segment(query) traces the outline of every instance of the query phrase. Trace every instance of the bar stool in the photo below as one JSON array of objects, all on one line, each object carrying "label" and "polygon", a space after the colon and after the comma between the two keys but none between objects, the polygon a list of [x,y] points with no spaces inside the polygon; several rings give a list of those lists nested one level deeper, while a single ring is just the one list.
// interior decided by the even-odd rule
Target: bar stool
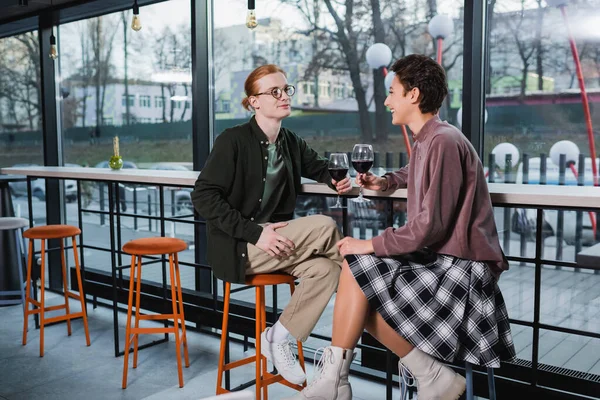
[{"label": "bar stool", "polygon": [[[473,381],[473,377],[472,364],[466,361],[465,365],[466,377],[466,396],[467,400],[474,400]],[[493,368],[487,368],[488,387],[489,393],[489,400],[496,400],[494,370]]]},{"label": "bar stool", "polygon": [[24,245],[21,232],[25,228],[29,226],[28,220],[22,218],[10,217],[0,217],[0,231],[8,231],[10,230],[14,231],[15,237],[14,237],[16,246],[17,264],[19,283],[19,290],[10,290],[0,291],[0,296],[13,296],[20,295],[20,299],[12,299],[0,300],[0,305],[23,304],[24,313],[26,308],[25,289],[26,284],[23,277],[23,267]]},{"label": "bar stool", "polygon": [[[28,322],[28,315],[39,314],[40,332],[40,357],[44,356],[44,328],[45,324],[66,320],[67,324],[68,335],[71,336],[71,320],[82,317],[84,326],[87,346],[90,346],[90,341],[83,288],[76,242],[76,236],[82,233],[76,226],[65,225],[49,225],[30,228],[22,235],[29,240],[28,262],[26,284],[26,308],[24,318],[23,340],[21,344],[26,345]],[[45,307],[45,251],[46,240],[60,239],[60,246],[64,295],[65,303],[60,305]],[[31,290],[32,267],[34,254],[33,245],[35,239],[41,240],[41,264],[40,269],[41,291],[39,302],[30,297]],[[64,244],[68,237],[72,238],[74,258],[79,294],[68,291]],[[68,297],[80,300],[82,311],[74,313],[70,312]],[[60,309],[65,309],[67,314],[45,319],[45,312]],[[29,303],[35,305],[33,309],[29,310]]]},{"label": "bar stool", "polygon": [[[225,282],[224,305],[219,362],[216,393],[217,395],[231,392],[222,387],[222,376],[224,372],[254,362],[256,367],[256,400],[263,399],[268,400],[268,385],[276,383],[280,383],[299,391],[306,387],[306,382],[302,385],[293,384],[287,381],[279,374],[275,375],[267,372],[267,360],[261,353],[261,334],[266,328],[265,286],[269,285],[288,284],[292,295],[294,293],[295,285],[295,277],[287,274],[272,274],[262,274],[250,275],[246,276],[245,285],[254,286],[256,290],[256,304],[255,329],[256,339],[255,341],[256,355],[236,361],[225,364],[225,356],[228,334],[228,321],[231,286],[229,282]],[[303,370],[305,370],[304,357],[301,341],[297,341],[299,361]],[[264,397],[261,397],[261,391],[264,387]]]},{"label": "bar stool", "polygon": [[[131,344],[133,339],[133,368],[137,368],[138,340],[139,334],[171,333],[175,335],[179,384],[180,388],[184,386],[181,362],[181,343],[183,343],[185,362],[185,366],[189,368],[189,361],[180,275],[178,261],[178,253],[186,249],[188,245],[181,239],[163,237],[137,239],[130,241],[123,246],[123,251],[132,255],[126,328],[126,337],[122,388],[126,389],[127,385],[128,359]],[[140,299],[142,274],[142,257],[150,255],[168,255],[170,271],[171,291],[172,314],[140,315]],[[141,320],[165,320],[173,318],[173,327],[160,327],[146,328],[138,326]],[[136,295],[135,309],[135,327],[131,328],[131,321],[133,304],[134,282]],[[181,324],[182,335],[180,339],[178,324]]]}]

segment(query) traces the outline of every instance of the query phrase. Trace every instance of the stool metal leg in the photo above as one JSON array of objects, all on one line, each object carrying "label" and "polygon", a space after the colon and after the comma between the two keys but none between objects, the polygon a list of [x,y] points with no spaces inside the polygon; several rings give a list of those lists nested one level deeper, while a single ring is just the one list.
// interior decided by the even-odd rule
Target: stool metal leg
[{"label": "stool metal leg", "polygon": [[488,378],[489,400],[496,400],[495,385],[494,370],[493,368],[489,368],[488,369],[487,368]]},{"label": "stool metal leg", "polygon": [[262,306],[263,308],[260,286],[256,286],[255,290],[256,292],[256,309],[255,316],[256,320],[255,325],[255,347],[256,351],[255,362],[256,400],[260,400],[261,398],[262,381],[261,378],[261,332]]},{"label": "stool metal leg", "polygon": [[44,353],[44,331],[45,317],[44,313],[45,309],[45,246],[46,240],[42,239],[41,242],[41,261],[40,272],[41,278],[40,297],[39,301],[40,305],[39,309],[40,333],[40,357],[43,357]]},{"label": "stool metal leg", "polygon": [[226,362],[225,357],[227,341],[228,324],[229,306],[230,292],[231,284],[228,282],[224,282],[224,291],[223,300],[224,304],[222,322],[222,328],[220,348],[219,364],[218,369],[217,383],[216,394],[218,395],[223,393],[222,389],[222,381],[224,370],[224,366]]},{"label": "stool metal leg", "polygon": [[24,251],[23,251],[21,235],[18,233],[22,230],[17,229],[13,232],[15,232],[17,248],[18,266],[18,273],[20,285],[21,298],[23,305],[24,313],[26,310],[26,305],[25,290],[24,285],[27,285],[23,278],[23,259],[22,261]]},{"label": "stool metal leg", "polygon": [[[60,239],[61,264],[62,268],[63,285],[65,305],[66,311],[66,315],[70,314],[69,302],[69,298],[68,293],[69,293],[69,289],[67,281],[67,277],[65,257],[64,240],[66,239]],[[67,317],[66,323],[67,321],[68,336],[71,336],[72,332],[71,327],[71,319]]]},{"label": "stool metal leg", "polygon": [[76,241],[76,237],[72,236],[72,241],[74,257],[74,262],[75,264],[77,281],[78,285],[80,302],[82,310],[85,335],[86,335],[86,342],[87,346],[91,346],[89,331],[87,316],[87,310],[83,283],[79,261],[79,258]]},{"label": "stool metal leg", "polygon": [[31,299],[32,287],[31,276],[32,272],[33,256],[33,241],[31,238],[29,241],[28,264],[27,270],[26,285],[26,295],[24,319],[23,335],[22,340],[22,345],[26,345],[27,341],[28,322],[29,314],[29,303]]},{"label": "stool metal leg", "polygon": [[130,280],[128,298],[128,307],[126,323],[125,345],[124,352],[124,363],[123,376],[122,387],[124,390],[127,386],[128,358],[130,350],[131,342],[130,334],[133,298],[135,275],[136,270],[135,266],[135,262],[137,257],[132,255],[130,274]]},{"label": "stool metal leg", "polygon": [[179,331],[179,315],[177,309],[177,302],[176,279],[175,275],[173,258],[172,254],[169,254],[169,265],[171,288],[171,298],[173,317],[174,333],[176,345],[176,352],[179,384],[181,388],[184,386],[182,368],[181,345]]},{"label": "stool metal leg", "polygon": [[[260,287],[261,295],[262,314],[261,321],[261,335],[266,329],[266,297],[265,295],[266,289],[265,285]],[[267,358],[261,355],[262,373],[262,377],[265,377],[267,373]],[[268,385],[265,385],[263,389],[264,395],[263,400],[268,400]]]},{"label": "stool metal leg", "polygon": [[473,385],[473,375],[472,366],[470,363],[466,362],[465,368],[466,372],[466,399],[469,400],[473,400],[474,398]]},{"label": "stool metal leg", "polygon": [[141,300],[141,282],[142,256],[138,256],[137,262],[136,285],[136,292],[135,296],[136,298],[135,309],[135,320],[134,324],[135,332],[133,335],[133,368],[137,368],[138,353],[139,335],[139,330],[138,332],[140,318]]},{"label": "stool metal leg", "polygon": [[188,369],[190,365],[189,360],[188,347],[187,343],[186,328],[184,312],[184,307],[182,293],[182,289],[180,277],[180,271],[178,261],[178,253],[174,253],[175,271],[177,283],[178,298],[179,306],[179,315],[181,323],[182,331],[182,340],[184,352],[185,365]]}]

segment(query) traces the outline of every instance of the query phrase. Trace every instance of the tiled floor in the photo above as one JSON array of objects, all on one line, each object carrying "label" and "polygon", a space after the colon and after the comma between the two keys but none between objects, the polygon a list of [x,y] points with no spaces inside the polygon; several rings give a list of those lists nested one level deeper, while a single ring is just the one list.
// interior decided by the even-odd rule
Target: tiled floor
[{"label": "tiled floor", "polygon": [[[89,309],[89,323],[92,346],[86,348],[83,325],[80,320],[73,322],[73,335],[68,337],[64,323],[45,328],[45,354],[43,358],[39,358],[39,331],[32,328],[33,322],[31,318],[27,346],[21,346],[22,328],[22,306],[0,307],[0,399],[20,400],[31,399],[57,400],[80,399],[88,400],[105,399],[150,399],[154,400],[177,399],[200,399],[214,395],[219,346],[219,338],[190,331],[188,335],[189,344],[190,368],[184,370],[185,388],[178,387],[174,340],[140,351],[138,368],[129,370],[127,390],[121,390],[123,357],[114,358],[112,322],[112,312],[105,308]],[[351,376],[356,400],[379,400],[385,398],[385,386]],[[254,373],[253,364],[236,370],[232,374],[232,384],[236,385],[252,379]],[[270,399],[279,399],[295,392],[280,385],[273,385],[269,390]],[[243,349],[241,345],[232,345],[232,358],[241,358]],[[47,304],[57,304],[63,301],[61,297],[47,293]],[[124,337],[125,315],[120,314],[121,339]],[[312,380],[313,366],[308,363],[308,377]],[[76,302],[71,302],[71,309],[78,309]],[[399,398],[399,391],[395,389],[394,398]],[[141,337],[140,344],[150,339]]]}]

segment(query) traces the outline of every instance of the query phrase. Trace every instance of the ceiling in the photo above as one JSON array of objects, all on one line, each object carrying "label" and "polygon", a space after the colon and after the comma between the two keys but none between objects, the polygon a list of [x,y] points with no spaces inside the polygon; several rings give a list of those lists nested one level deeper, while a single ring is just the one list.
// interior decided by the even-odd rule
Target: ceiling
[{"label": "ceiling", "polygon": [[0,0],[0,24],[4,21],[13,20],[38,14],[41,11],[66,5],[69,3],[81,3],[81,0],[27,0],[27,6],[23,6],[19,5],[19,0]]}]

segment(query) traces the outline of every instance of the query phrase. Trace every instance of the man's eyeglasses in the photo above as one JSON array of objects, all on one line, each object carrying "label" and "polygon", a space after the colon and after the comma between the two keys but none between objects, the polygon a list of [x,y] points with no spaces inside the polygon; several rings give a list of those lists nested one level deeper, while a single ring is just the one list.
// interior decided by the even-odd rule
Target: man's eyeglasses
[{"label": "man's eyeglasses", "polygon": [[273,88],[270,90],[266,92],[260,93],[255,94],[254,96],[266,95],[270,95],[274,97],[276,99],[280,99],[282,96],[284,92],[290,97],[294,95],[296,90],[295,86],[291,85],[286,85],[285,87],[281,88]]}]

